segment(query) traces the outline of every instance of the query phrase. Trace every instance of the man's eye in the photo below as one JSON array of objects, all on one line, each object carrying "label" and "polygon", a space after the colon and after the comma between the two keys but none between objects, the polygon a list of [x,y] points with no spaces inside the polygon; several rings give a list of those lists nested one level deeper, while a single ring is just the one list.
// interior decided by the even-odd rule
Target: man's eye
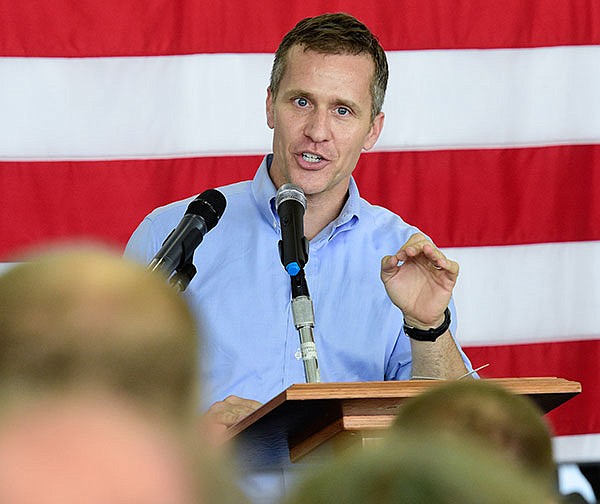
[{"label": "man's eye", "polygon": [[304,107],[308,106],[308,101],[306,98],[300,97],[301,98],[297,98],[294,100],[297,106],[298,105],[300,107]]},{"label": "man's eye", "polygon": [[337,107],[337,111],[338,115],[343,116],[349,115],[350,114],[350,110],[348,108],[344,107]]}]

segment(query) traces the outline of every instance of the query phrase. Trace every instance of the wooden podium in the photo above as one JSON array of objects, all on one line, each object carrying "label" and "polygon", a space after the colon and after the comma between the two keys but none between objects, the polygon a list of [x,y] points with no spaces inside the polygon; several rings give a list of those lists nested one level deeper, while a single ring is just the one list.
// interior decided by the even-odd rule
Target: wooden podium
[{"label": "wooden podium", "polygon": [[[280,467],[299,460],[309,453],[318,453],[325,446],[332,447],[341,440],[353,438],[355,442],[376,438],[391,425],[403,400],[420,394],[430,388],[445,382],[434,380],[298,384],[291,386],[244,419],[228,429],[227,436],[236,443],[241,457],[249,464],[264,467]],[[511,378],[486,380],[502,386],[516,394],[527,395],[546,413],[581,392],[581,383],[553,377],[538,378]]]}]

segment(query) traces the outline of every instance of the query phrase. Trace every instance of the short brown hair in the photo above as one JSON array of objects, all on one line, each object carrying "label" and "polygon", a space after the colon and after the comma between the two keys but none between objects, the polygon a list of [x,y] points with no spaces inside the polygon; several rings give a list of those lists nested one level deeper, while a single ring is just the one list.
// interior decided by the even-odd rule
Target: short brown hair
[{"label": "short brown hair", "polygon": [[276,52],[271,74],[270,87],[272,94],[276,96],[287,65],[287,55],[293,46],[302,46],[306,50],[327,54],[344,54],[359,55],[366,54],[371,57],[375,65],[375,69],[371,84],[371,121],[382,111],[389,73],[387,59],[384,51],[377,39],[365,25],[349,14],[341,13],[333,13],[303,19],[290,31],[283,38]]},{"label": "short brown hair", "polygon": [[49,250],[31,257],[0,276],[0,382],[19,383],[32,389],[67,388],[88,383],[101,386],[133,398],[142,405],[185,420],[193,414],[197,405],[198,358],[198,337],[195,322],[185,301],[163,277],[108,250],[94,247],[80,246]]},{"label": "short brown hair", "polygon": [[400,409],[394,423],[395,428],[413,433],[432,432],[461,438],[465,436],[482,442],[541,480],[548,482],[553,488],[556,484],[556,467],[553,457],[550,426],[542,419],[543,411],[527,396],[517,395],[495,383],[484,380],[461,380],[448,382],[435,387],[416,397],[408,399]]}]

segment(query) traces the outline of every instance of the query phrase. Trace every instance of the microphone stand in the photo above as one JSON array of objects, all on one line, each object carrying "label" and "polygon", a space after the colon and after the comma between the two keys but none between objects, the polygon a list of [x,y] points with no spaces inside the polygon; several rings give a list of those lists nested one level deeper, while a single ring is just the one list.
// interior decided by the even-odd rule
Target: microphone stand
[{"label": "microphone stand", "polygon": [[175,288],[179,292],[183,292],[187,287],[197,272],[197,270],[192,261],[192,256],[187,261],[177,268],[174,274],[169,280],[171,286]]},{"label": "microphone stand", "polygon": [[320,373],[318,365],[317,354],[313,331],[314,325],[314,313],[313,304],[309,294],[307,283],[305,278],[304,269],[300,269],[299,273],[294,276],[290,276],[291,281],[292,301],[291,301],[294,324],[299,333],[301,347],[301,352],[304,368],[306,383],[316,383],[320,382]]},{"label": "microphone stand", "polygon": [[[196,274],[197,270],[193,263],[194,247],[190,249],[185,242],[181,242],[181,258],[179,264],[174,267],[166,267],[165,262],[161,261],[156,262],[154,258],[146,268],[150,271],[160,271],[167,275],[170,285],[175,288],[178,292],[183,292],[187,287]],[[164,244],[169,238],[173,231],[166,237]]]}]

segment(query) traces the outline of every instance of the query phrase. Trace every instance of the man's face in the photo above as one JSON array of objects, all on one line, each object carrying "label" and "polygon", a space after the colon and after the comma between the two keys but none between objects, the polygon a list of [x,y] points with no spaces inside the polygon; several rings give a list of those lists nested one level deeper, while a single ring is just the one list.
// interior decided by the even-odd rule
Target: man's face
[{"label": "man's face", "polygon": [[357,163],[362,149],[369,149],[375,144],[383,125],[383,112],[371,121],[371,102],[370,85],[374,70],[374,63],[368,55],[336,55],[305,51],[301,46],[293,46],[287,56],[287,67],[275,99],[269,88],[266,102],[268,126],[274,130],[273,151],[274,155],[270,173],[272,180],[277,187],[290,182],[302,187],[310,201],[325,196],[339,203],[345,198],[350,177]]}]

